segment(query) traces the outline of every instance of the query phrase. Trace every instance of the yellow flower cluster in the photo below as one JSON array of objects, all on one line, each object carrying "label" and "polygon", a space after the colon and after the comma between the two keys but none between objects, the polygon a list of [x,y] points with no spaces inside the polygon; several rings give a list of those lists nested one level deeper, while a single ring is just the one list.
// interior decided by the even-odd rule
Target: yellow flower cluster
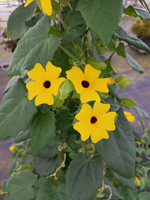
[{"label": "yellow flower cluster", "polygon": [[[115,112],[111,112],[107,113],[110,108],[110,104],[104,104],[100,103],[100,97],[98,92],[108,93],[108,84],[113,84],[114,82],[109,78],[99,78],[101,71],[95,69],[90,65],[89,64],[85,66],[84,73],[78,66],[73,66],[70,70],[66,71],[67,77],[73,84],[77,93],[80,94],[80,99],[83,105],[79,113],[74,117],[79,121],[74,125],[74,129],[78,131],[81,135],[81,139],[84,141],[88,139],[91,136],[92,143],[96,143],[103,138],[108,139],[109,137],[107,131],[111,131],[115,130],[115,126],[114,121],[116,114]],[[58,78],[61,72],[61,68],[55,66],[49,61],[46,66],[46,71],[39,62],[37,63],[34,68],[27,73],[28,77],[30,77],[33,81],[29,82],[26,86],[28,90],[28,99],[31,100],[35,97],[35,105],[37,106],[45,103],[51,106],[54,102],[53,94],[55,97],[58,93],[59,86],[65,81],[65,78]],[[95,101],[93,108],[86,102]]]}]

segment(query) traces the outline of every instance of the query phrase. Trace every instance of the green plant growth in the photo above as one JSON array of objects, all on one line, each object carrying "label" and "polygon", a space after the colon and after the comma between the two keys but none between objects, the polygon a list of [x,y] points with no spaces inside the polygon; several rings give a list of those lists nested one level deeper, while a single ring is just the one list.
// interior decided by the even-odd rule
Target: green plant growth
[{"label": "green plant growth", "polygon": [[130,29],[131,29],[132,32],[139,38],[150,38],[150,20],[144,20],[144,21],[140,18],[136,18]]},{"label": "green plant growth", "polygon": [[[118,91],[130,86],[131,80],[124,75],[119,76],[110,63],[115,52],[128,62],[131,68],[141,75],[144,71],[142,67],[129,55],[125,52],[124,43],[131,45],[150,53],[148,46],[139,39],[129,36],[119,25],[120,20],[123,13],[135,17],[139,16],[144,19],[150,17],[149,12],[129,6],[126,10],[123,6],[123,0],[61,0],[57,1],[41,0],[33,1],[27,0],[26,4],[19,6],[10,16],[8,21],[7,32],[8,39],[19,40],[7,73],[11,78],[6,87],[0,109],[0,139],[6,140],[11,137],[15,137],[15,142],[10,148],[12,155],[8,168],[10,178],[3,181],[3,189],[0,194],[6,194],[5,200],[81,200],[144,200],[149,200],[147,189],[149,185],[149,141],[149,126],[144,128],[144,118],[149,119],[149,114],[137,107],[137,103],[129,98],[119,96]],[[140,136],[130,122],[135,122],[135,115],[139,121],[143,132],[142,142]],[[106,52],[110,53],[109,59],[105,62],[101,56]],[[135,185],[140,189],[139,195],[135,191]],[[142,5],[146,5],[144,0],[140,0]],[[131,108],[136,106],[136,112]]]}]

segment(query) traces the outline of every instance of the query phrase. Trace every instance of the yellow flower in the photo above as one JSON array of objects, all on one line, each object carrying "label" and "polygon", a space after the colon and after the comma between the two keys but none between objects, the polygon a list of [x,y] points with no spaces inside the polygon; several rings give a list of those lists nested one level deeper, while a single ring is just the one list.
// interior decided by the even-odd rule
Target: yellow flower
[{"label": "yellow flower", "polygon": [[106,139],[110,138],[106,130],[111,131],[115,130],[115,125],[114,121],[116,114],[117,113],[113,112],[105,113],[110,109],[110,105],[108,104],[103,104],[99,102],[95,102],[92,110],[91,106],[88,104],[83,104],[83,105],[80,111],[75,117],[79,122],[78,122],[72,127],[76,130],[81,134],[81,138],[84,142],[85,141],[91,136],[91,139],[93,143],[97,143],[99,141],[104,138]]},{"label": "yellow flower", "polygon": [[109,83],[108,81],[107,85],[112,85],[116,82],[115,81],[112,77],[109,77]]},{"label": "yellow flower", "polygon": [[138,185],[139,187],[140,185],[140,181],[136,176],[136,181]]},{"label": "yellow flower", "polygon": [[141,142],[137,141],[135,142],[139,145],[141,145]]},{"label": "yellow flower", "polygon": [[27,74],[30,78],[34,80],[28,83],[27,82],[26,88],[27,88],[29,93],[28,98],[30,100],[32,100],[36,95],[35,101],[35,105],[37,106],[41,104],[46,104],[51,105],[54,103],[54,99],[52,95],[52,94],[56,96],[57,96],[59,87],[60,87],[61,83],[65,81],[65,78],[58,78],[62,70],[60,67],[56,67],[50,62],[48,62],[46,66],[46,72],[40,63],[37,63],[33,69],[31,71],[27,72]]},{"label": "yellow flower", "polygon": [[107,84],[109,80],[109,78],[98,78],[101,72],[101,71],[95,69],[90,65],[89,64],[85,66],[84,74],[82,71],[79,67],[75,66],[73,66],[71,70],[69,70],[66,72],[68,80],[69,78],[74,85],[74,86],[78,94],[80,94],[80,98],[82,103],[85,103],[89,101],[95,101],[99,102],[100,101],[100,97],[97,91],[101,92],[108,93],[109,90],[108,89]]},{"label": "yellow flower", "polygon": [[[41,6],[43,10],[46,14],[50,16],[52,13],[52,9],[51,0],[40,0],[41,4]],[[26,7],[27,6],[33,1],[35,0],[27,0],[27,1],[24,6]]]},{"label": "yellow flower", "polygon": [[124,113],[125,117],[129,120],[127,121],[134,123],[132,122],[136,121],[134,116],[129,112],[124,111]]},{"label": "yellow flower", "polygon": [[10,151],[14,152],[16,149],[15,145],[11,145],[13,146],[9,147]]}]

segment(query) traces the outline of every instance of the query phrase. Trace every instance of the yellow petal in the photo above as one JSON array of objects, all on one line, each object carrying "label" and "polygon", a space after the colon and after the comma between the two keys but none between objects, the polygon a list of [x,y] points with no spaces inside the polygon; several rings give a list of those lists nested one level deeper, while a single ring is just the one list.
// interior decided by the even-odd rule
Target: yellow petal
[{"label": "yellow petal", "polygon": [[38,94],[36,98],[35,99],[35,105],[38,106],[38,105],[43,104],[53,105],[54,101],[53,97],[49,89],[46,89],[42,90],[42,92]]},{"label": "yellow petal", "polygon": [[51,90],[52,94],[56,96],[58,93],[59,88],[61,84],[65,81],[65,78],[59,78],[55,80],[51,83]]},{"label": "yellow petal", "polygon": [[76,116],[75,114],[75,118],[80,121],[89,121],[89,123],[92,116],[92,109],[90,105],[88,104],[83,104],[83,105],[80,111]]},{"label": "yellow petal", "polygon": [[104,130],[106,129],[101,126],[98,126],[96,123],[93,127],[92,134],[91,135],[91,139],[93,143],[96,143],[102,139],[105,139],[103,138],[108,139],[109,137],[109,136],[106,130]]},{"label": "yellow petal", "polygon": [[116,82],[115,81],[112,77],[109,77],[109,81],[108,81],[107,85],[112,85]]},{"label": "yellow petal", "polygon": [[74,129],[78,131],[81,135],[81,139],[82,141],[86,141],[90,136],[91,135],[92,127],[90,123],[84,122],[77,122],[73,127]]},{"label": "yellow petal", "polygon": [[108,104],[103,104],[99,102],[95,102],[93,108],[93,115],[97,117],[99,117],[99,116],[104,114],[110,109],[110,105]]},{"label": "yellow petal", "polygon": [[34,80],[38,82],[43,82],[44,83],[46,79],[46,73],[43,67],[40,63],[37,63],[33,69],[28,72],[27,73],[28,77],[29,77]]},{"label": "yellow petal", "polygon": [[29,5],[32,1],[35,1],[33,0],[27,0],[27,1],[24,6],[25,7]]},{"label": "yellow petal", "polygon": [[134,123],[132,122],[136,121],[134,116],[129,112],[124,111],[124,113],[125,117],[129,120],[127,121]]},{"label": "yellow petal", "polygon": [[90,81],[90,80],[97,79],[99,76],[101,72],[101,71],[95,69],[90,65],[89,64],[85,66],[84,75],[86,79]]},{"label": "yellow petal", "polygon": [[75,88],[75,89],[79,95],[83,90],[83,85],[82,87],[81,83],[84,79],[83,73],[81,69],[79,67],[73,66],[71,70],[66,71],[67,77],[73,84]]},{"label": "yellow petal", "polygon": [[98,122],[103,128],[104,126],[104,129],[111,131],[115,130],[116,127],[115,126],[114,120],[116,116],[116,113],[114,112],[110,112],[108,113],[107,113],[103,115],[102,115],[98,118]]},{"label": "yellow petal", "polygon": [[81,94],[80,95],[81,102],[84,103],[91,101],[98,101],[99,102],[100,101],[100,97],[97,92],[93,90],[88,88],[84,88]]},{"label": "yellow petal", "polygon": [[52,9],[51,0],[41,0],[41,5],[43,10],[46,14],[50,16],[52,13]]},{"label": "yellow petal", "polygon": [[47,80],[51,80],[51,82],[59,77],[60,74],[62,70],[60,67],[57,67],[55,66],[49,61],[46,66],[46,78]]},{"label": "yellow petal", "polygon": [[37,81],[32,81],[26,84],[26,87],[28,90],[29,95],[28,93],[28,99],[31,100],[42,91],[43,87],[42,83],[36,82]]},{"label": "yellow petal", "polygon": [[109,80],[109,78],[101,78],[94,80],[91,84],[93,88],[97,91],[104,92],[104,93],[108,93],[109,92],[107,84]]}]

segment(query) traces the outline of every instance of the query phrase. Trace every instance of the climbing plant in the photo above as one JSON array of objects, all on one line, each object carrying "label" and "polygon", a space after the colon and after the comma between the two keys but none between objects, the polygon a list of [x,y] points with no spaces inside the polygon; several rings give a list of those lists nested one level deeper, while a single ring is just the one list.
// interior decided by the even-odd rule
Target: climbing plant
[{"label": "climbing plant", "polygon": [[[9,17],[7,29],[9,39],[20,39],[18,43],[8,70],[8,74],[11,78],[6,87],[0,109],[0,139],[6,140],[11,137],[15,137],[15,144],[10,147],[12,155],[8,168],[10,178],[3,181],[3,190],[0,194],[6,194],[5,200],[46,200],[50,199],[59,200],[91,200],[106,199],[117,200],[121,199],[142,200],[144,194],[147,199],[146,184],[140,190],[144,193],[137,196],[134,185],[140,185],[140,180],[148,180],[148,162],[145,167],[146,173],[141,176],[141,168],[146,159],[139,153],[138,166],[136,162],[136,145],[138,150],[142,142],[140,136],[130,123],[136,121],[133,115],[137,115],[143,129],[144,136],[143,144],[149,146],[149,140],[144,141],[150,133],[150,127],[146,131],[141,119],[150,118],[146,112],[137,107],[137,103],[131,99],[119,97],[118,90],[126,87],[132,82],[123,75],[118,76],[110,63],[115,52],[128,62],[130,67],[140,75],[144,72],[141,66],[129,55],[125,51],[125,43],[150,53],[148,46],[139,39],[129,36],[119,24],[123,14],[149,20],[150,16],[149,11],[138,9],[131,6],[124,8],[122,0],[36,0],[29,0],[24,4],[20,5]],[[111,53],[109,59],[105,62],[102,56],[107,52]],[[131,109],[136,106],[137,113]],[[146,6],[145,1],[141,1],[142,5]]]}]

